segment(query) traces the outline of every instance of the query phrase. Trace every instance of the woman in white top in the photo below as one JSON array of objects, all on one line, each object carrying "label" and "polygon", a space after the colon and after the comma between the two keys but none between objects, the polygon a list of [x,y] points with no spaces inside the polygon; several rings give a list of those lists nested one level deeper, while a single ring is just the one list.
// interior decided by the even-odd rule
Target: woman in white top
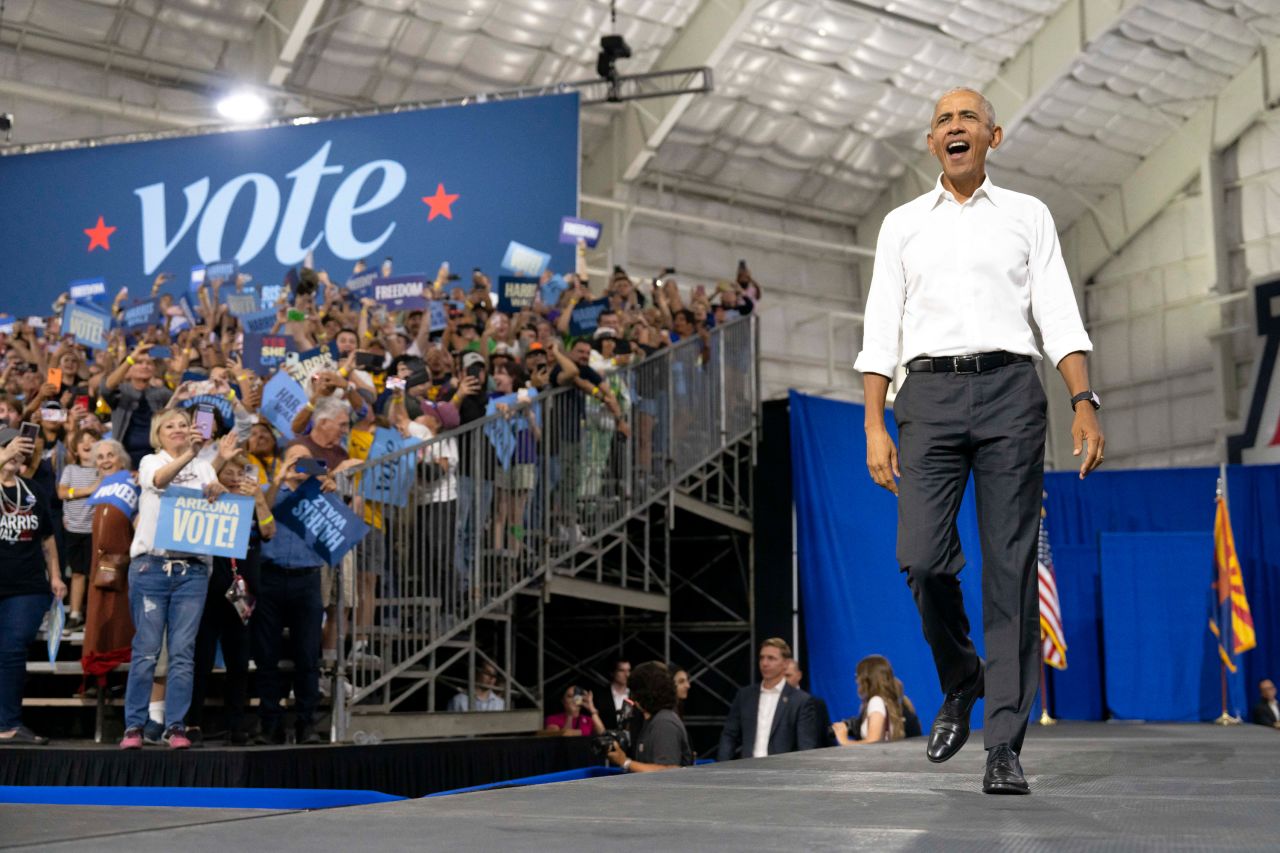
[{"label": "woman in white top", "polygon": [[833,730],[840,746],[882,742],[903,739],[904,729],[902,708],[903,700],[901,688],[888,660],[881,655],[872,655],[860,660],[855,671],[858,693],[863,702],[857,721],[860,735],[857,741],[849,737],[849,730],[852,720],[833,724]]},{"label": "woman in white top", "polygon": [[[170,486],[201,491],[211,502],[226,491],[218,480],[214,465],[197,457],[204,442],[200,432],[192,426],[187,411],[167,409],[154,415],[149,436],[155,452],[142,458],[137,478],[141,490],[129,572],[129,600],[135,629],[125,702],[125,734],[120,748],[141,749],[143,727],[146,722],[154,672],[163,637],[167,634],[168,665],[165,698],[165,742],[177,749],[190,747],[183,723],[192,695],[194,645],[205,603],[211,559],[206,556],[162,550],[155,547],[161,495]],[[219,460],[233,456],[237,449],[233,433],[219,445]]]}]

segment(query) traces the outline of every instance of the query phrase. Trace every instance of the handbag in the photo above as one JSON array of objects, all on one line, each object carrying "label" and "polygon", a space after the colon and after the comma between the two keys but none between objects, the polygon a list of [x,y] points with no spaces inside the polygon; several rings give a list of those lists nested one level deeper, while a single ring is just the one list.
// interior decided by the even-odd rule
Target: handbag
[{"label": "handbag", "polygon": [[120,592],[124,591],[130,559],[128,555],[105,553],[100,551],[95,554],[95,564],[92,581],[95,587],[102,590]]}]

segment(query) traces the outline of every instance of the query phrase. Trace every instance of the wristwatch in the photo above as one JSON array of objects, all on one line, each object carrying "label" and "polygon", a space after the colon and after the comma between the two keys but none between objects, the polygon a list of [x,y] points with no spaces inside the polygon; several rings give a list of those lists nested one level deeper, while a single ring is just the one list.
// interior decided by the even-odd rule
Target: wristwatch
[{"label": "wristwatch", "polygon": [[1077,404],[1084,401],[1088,401],[1093,407],[1096,410],[1100,408],[1100,399],[1098,395],[1091,390],[1086,390],[1072,397],[1070,403],[1074,412]]}]

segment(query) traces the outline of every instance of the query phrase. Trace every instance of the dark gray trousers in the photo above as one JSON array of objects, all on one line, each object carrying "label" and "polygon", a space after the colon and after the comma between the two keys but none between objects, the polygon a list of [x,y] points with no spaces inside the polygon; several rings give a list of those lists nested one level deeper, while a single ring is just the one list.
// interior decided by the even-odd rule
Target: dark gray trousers
[{"label": "dark gray trousers", "polygon": [[971,472],[974,479],[982,556],[983,625],[987,666],[984,731],[986,749],[1005,743],[1020,752],[1040,676],[1039,610],[1036,559],[1046,425],[1046,398],[1033,364],[1025,361],[978,374],[911,372],[893,404],[900,445],[899,519],[897,556],[921,615],[925,637],[931,647],[943,693],[959,688],[977,672],[978,662],[962,600],[958,574],[965,564],[955,518]]}]

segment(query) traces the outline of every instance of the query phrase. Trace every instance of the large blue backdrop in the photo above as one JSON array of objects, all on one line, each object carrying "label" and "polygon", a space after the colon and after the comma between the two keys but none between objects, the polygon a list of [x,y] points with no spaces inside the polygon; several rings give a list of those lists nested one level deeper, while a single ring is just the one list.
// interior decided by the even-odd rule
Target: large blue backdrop
[{"label": "large blue backdrop", "polygon": [[[1068,669],[1050,675],[1051,707],[1057,716],[1070,719],[1192,720],[1213,718],[1221,709],[1218,671],[1208,633],[1216,468],[1100,471],[1082,482],[1073,471],[1046,475],[1046,511],[1068,647]],[[895,560],[896,498],[873,484],[866,472],[862,406],[793,393],[789,401],[802,607],[806,625],[804,658],[815,691],[827,699],[834,719],[854,713],[860,706],[851,674],[857,659],[878,652],[889,657],[926,725],[941,704],[937,678],[911,596]],[[1260,678],[1280,676],[1280,490],[1280,466],[1232,466],[1228,474],[1231,517],[1259,646],[1242,656],[1241,674],[1231,680],[1233,712],[1247,714]],[[960,577],[971,624],[981,626],[980,555],[973,498],[966,496],[958,522],[967,565]],[[981,702],[973,719],[981,726]],[[973,638],[982,651],[981,630]]]},{"label": "large blue backdrop", "polygon": [[173,273],[176,288],[185,286],[192,265],[234,258],[260,282],[279,284],[285,268],[299,265],[311,248],[317,265],[342,284],[357,258],[376,264],[391,255],[396,273],[431,273],[446,259],[466,281],[473,266],[480,266],[494,278],[510,240],[550,253],[553,269],[571,269],[573,249],[557,243],[561,217],[576,215],[578,182],[578,98],[568,95],[392,114],[0,158],[0,266],[5,286],[0,309],[19,314],[46,313],[54,296],[75,279],[104,277],[112,292],[123,284],[140,297],[157,271]]}]

